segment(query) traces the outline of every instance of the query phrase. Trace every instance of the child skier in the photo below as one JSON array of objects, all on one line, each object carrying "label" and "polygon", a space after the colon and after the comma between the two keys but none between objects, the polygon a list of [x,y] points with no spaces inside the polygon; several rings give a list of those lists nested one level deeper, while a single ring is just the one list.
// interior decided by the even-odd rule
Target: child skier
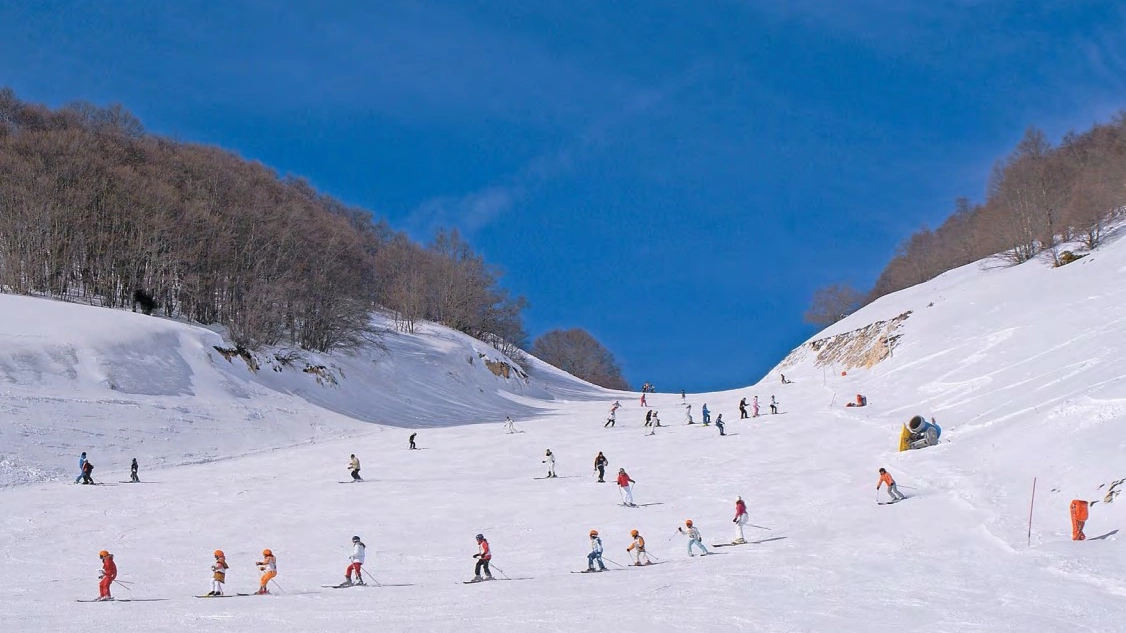
[{"label": "child skier", "polygon": [[134,457],[131,463],[131,481],[135,483],[139,482],[138,472],[139,466],[136,458]]},{"label": "child skier", "polygon": [[262,552],[263,560],[256,562],[259,571],[264,572],[260,578],[260,588],[256,593],[260,595],[269,594],[268,585],[269,581],[277,576],[277,566],[275,557],[270,549],[264,549]]},{"label": "child skier", "polygon": [[[340,586],[364,585],[362,574],[362,568],[365,558],[366,546],[361,540],[359,536],[352,536],[352,542],[353,546],[352,551],[349,557],[349,564],[346,570],[346,576],[345,580]],[[356,580],[353,584],[352,575],[353,571],[356,575]]]},{"label": "child skier", "polygon": [[623,467],[621,468],[617,477],[617,483],[619,487],[620,494],[623,499],[623,504],[630,507],[636,507],[633,498],[630,484],[635,483],[626,472]]},{"label": "child skier", "polygon": [[894,503],[906,498],[903,494],[899,492],[896,483],[892,477],[884,468],[880,468],[879,471],[880,476],[878,481],[877,490],[878,492],[881,486],[886,484],[891,499],[890,503]]},{"label": "child skier", "polygon": [[347,468],[350,470],[353,481],[362,481],[362,477],[360,475],[360,462],[354,454],[350,454],[350,462]]},{"label": "child skier", "polygon": [[[645,541],[636,528],[631,531],[632,542],[626,551],[636,556],[634,564],[636,566],[647,565],[652,564],[645,549]],[[643,564],[641,561],[644,556],[645,561]]]},{"label": "child skier", "polygon": [[604,483],[604,475],[605,469],[608,465],[608,460],[600,450],[594,461],[594,467],[598,474],[598,483]]},{"label": "child skier", "polygon": [[691,412],[692,406],[691,404],[686,404],[686,424],[690,425],[694,423]]},{"label": "child skier", "polygon": [[92,471],[94,467],[91,462],[87,460],[83,465],[82,478],[82,484],[92,484],[96,483],[92,480]]},{"label": "child skier", "polygon": [[686,530],[678,526],[677,530],[679,533],[687,535],[689,539],[688,544],[688,552],[690,556],[694,556],[693,551],[693,546],[696,545],[702,550],[702,555],[708,555],[709,552],[702,542],[701,535],[698,528],[694,527],[692,519],[685,520]]},{"label": "child skier", "polygon": [[546,464],[548,471],[546,477],[548,478],[552,478],[556,477],[555,470],[555,458],[553,454],[550,449],[547,449],[545,455],[545,459],[540,462]]},{"label": "child skier", "polygon": [[112,554],[105,550],[99,551],[99,556],[102,562],[102,568],[99,575],[99,596],[98,601],[113,601],[110,589],[111,585],[117,577],[117,568]]},{"label": "child skier", "polygon": [[221,550],[215,550],[213,554],[215,561],[210,568],[212,572],[212,589],[205,595],[210,596],[223,596],[222,591],[225,580],[225,575],[229,567],[225,560],[225,553]]},{"label": "child skier", "polygon": [[721,436],[726,435],[724,429],[724,423],[722,419],[722,413],[716,417],[715,425],[718,429]]},{"label": "child skier", "polygon": [[710,416],[710,412],[708,408],[706,403],[704,403],[701,410],[702,416],[702,422],[705,426],[711,423]]},{"label": "child skier", "polygon": [[748,514],[746,506],[740,495],[736,500],[735,509],[736,514],[733,522],[736,526],[736,537],[732,544],[746,544],[744,536],[743,527],[748,521]]},{"label": "child skier", "polygon": [[595,572],[594,562],[597,562],[599,567],[598,571],[606,571],[607,569],[602,560],[603,550],[603,545],[597,530],[592,529],[590,532],[591,550],[588,556],[588,567],[587,572]]},{"label": "child skier", "polygon": [[[475,568],[475,575],[473,582],[493,579],[489,567],[491,559],[491,551],[488,542],[482,534],[477,534],[475,537],[479,547],[478,553],[474,554],[474,558],[478,559]],[[485,574],[482,578],[482,570]]]}]

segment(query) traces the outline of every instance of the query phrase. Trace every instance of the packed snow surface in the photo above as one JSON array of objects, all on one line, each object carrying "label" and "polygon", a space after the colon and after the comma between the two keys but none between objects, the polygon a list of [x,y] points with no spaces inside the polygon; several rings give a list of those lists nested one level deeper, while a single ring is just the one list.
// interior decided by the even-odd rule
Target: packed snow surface
[{"label": "packed snow surface", "polygon": [[[1118,542],[1126,501],[1105,502],[1109,483],[1126,476],[1126,239],[1060,269],[1038,261],[1007,268],[988,262],[967,266],[869,305],[817,337],[850,331],[910,311],[891,357],[865,370],[816,365],[812,356],[782,370],[793,383],[781,385],[777,370],[744,390],[686,396],[697,424],[687,425],[679,392],[648,395],[663,425],[649,436],[637,395],[604,392],[535,363],[528,380],[498,378],[480,363],[496,350],[433,325],[414,335],[388,334],[382,348],[309,360],[335,369],[336,386],[321,384],[299,368],[249,370],[216,354],[218,333],[156,318],[19,297],[0,298],[0,560],[13,577],[0,604],[0,631],[514,631],[1025,632],[1126,631],[1126,559]],[[256,590],[260,551],[272,548],[280,569],[273,595],[205,600],[214,548],[228,554],[228,593]],[[677,527],[690,517],[709,544],[730,542],[738,494],[750,508],[749,545],[711,549],[715,556],[689,557]],[[944,440],[934,448],[896,453],[900,425],[916,414],[937,419]],[[353,534],[368,544],[367,570],[384,587],[322,588],[342,581]],[[614,482],[596,483],[591,465],[598,450],[635,480],[636,508],[623,507]],[[159,601],[78,603],[96,596],[99,549],[113,551],[120,573],[114,596]],[[479,531],[491,542],[498,581],[469,585]],[[1071,542],[1068,503],[1073,499],[1095,500],[1084,542]],[[582,574],[591,528],[601,532],[611,573]],[[877,467],[889,469],[909,498],[896,505],[877,505]],[[630,529],[640,529],[659,565],[626,568]],[[74,485],[78,452],[87,450],[101,486]],[[704,403],[727,423],[727,437],[699,424]],[[736,403],[758,395],[762,415],[740,421]],[[361,458],[365,483],[346,483],[348,455]],[[556,454],[558,479],[543,479],[546,448]],[[125,484],[133,456],[140,459],[142,484]],[[614,429],[602,426],[615,398],[623,403]],[[858,392],[867,396],[868,407],[845,408]],[[520,433],[504,433],[503,416],[511,414]],[[780,403],[776,416],[766,406],[773,394]],[[422,451],[406,449],[412,431]]]}]

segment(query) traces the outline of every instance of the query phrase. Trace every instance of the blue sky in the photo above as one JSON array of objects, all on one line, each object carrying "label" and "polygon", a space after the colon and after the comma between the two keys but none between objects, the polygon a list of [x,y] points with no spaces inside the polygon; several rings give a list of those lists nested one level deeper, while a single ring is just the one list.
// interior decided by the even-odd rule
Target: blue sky
[{"label": "blue sky", "polygon": [[26,100],[58,105],[75,100],[124,104],[154,133],[222,146],[286,173],[304,176],[322,191],[371,210],[422,241],[438,226],[457,226],[489,261],[505,269],[505,286],[532,301],[525,318],[532,336],[557,327],[585,327],[616,355],[634,386],[650,380],[662,391],[734,388],[754,381],[815,330],[800,321],[814,288],[840,281],[868,289],[901,240],[922,226],[941,223],[960,194],[981,199],[990,165],[1013,146],[1028,125],[1038,125],[1053,137],[1107,118],[1126,105],[1126,7],[1113,2],[949,0],[945,2],[674,0],[506,0],[133,2],[45,2],[0,4],[0,81]]}]

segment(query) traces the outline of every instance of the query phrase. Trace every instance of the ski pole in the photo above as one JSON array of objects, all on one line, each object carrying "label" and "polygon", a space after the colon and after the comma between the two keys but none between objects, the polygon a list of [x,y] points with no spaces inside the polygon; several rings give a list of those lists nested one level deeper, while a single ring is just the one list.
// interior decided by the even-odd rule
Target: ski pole
[{"label": "ski pole", "polygon": [[377,586],[382,586],[372,575],[361,567],[361,571],[366,574],[369,579]]},{"label": "ski pole", "polygon": [[647,558],[651,558],[654,562],[659,562],[659,558],[654,555],[650,554],[647,550],[644,552]]},{"label": "ski pole", "polygon": [[131,581],[125,581],[115,580],[114,582],[125,585],[130,585],[135,583]]},{"label": "ski pole", "polygon": [[271,579],[271,581],[277,588],[280,592],[284,593],[284,589],[280,587],[280,583],[279,585],[276,581],[277,580]]},{"label": "ski pole", "polygon": [[771,531],[771,528],[756,525],[747,523],[746,525],[755,528],[764,530]]},{"label": "ski pole", "polygon": [[510,579],[506,573],[500,568],[495,565],[490,566],[497,571],[499,573],[506,579]]},{"label": "ski pole", "polygon": [[114,582],[120,585],[126,589],[126,590],[131,591],[131,588],[127,585],[119,581],[115,580],[114,581]]},{"label": "ski pole", "polygon": [[607,557],[603,556],[602,559],[613,564],[619,567],[623,567],[624,568],[625,566],[618,563],[612,560]]},{"label": "ski pole", "polygon": [[674,531],[666,541],[667,542],[671,542],[672,539],[680,532],[680,528],[678,528],[678,529]]}]

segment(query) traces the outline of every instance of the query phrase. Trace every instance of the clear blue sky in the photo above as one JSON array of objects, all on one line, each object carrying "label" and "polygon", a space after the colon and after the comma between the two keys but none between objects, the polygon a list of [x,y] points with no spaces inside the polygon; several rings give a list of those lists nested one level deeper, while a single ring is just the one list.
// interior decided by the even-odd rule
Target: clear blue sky
[{"label": "clear blue sky", "polygon": [[1126,5],[1114,2],[949,0],[945,2],[681,0],[481,0],[74,2],[0,3],[0,81],[26,100],[58,105],[74,100],[124,104],[153,132],[221,146],[308,180],[324,192],[371,210],[423,241],[437,225],[458,226],[485,258],[506,270],[505,286],[531,299],[526,321],[532,336],[557,327],[584,327],[615,353],[633,385],[652,380],[661,391],[731,388],[751,383],[814,331],[800,320],[814,288],[839,281],[868,289],[901,240],[921,226],[941,223],[960,194],[981,199],[990,165],[1014,145],[1027,125],[1039,125],[1053,137],[1107,118],[1126,104]]}]

